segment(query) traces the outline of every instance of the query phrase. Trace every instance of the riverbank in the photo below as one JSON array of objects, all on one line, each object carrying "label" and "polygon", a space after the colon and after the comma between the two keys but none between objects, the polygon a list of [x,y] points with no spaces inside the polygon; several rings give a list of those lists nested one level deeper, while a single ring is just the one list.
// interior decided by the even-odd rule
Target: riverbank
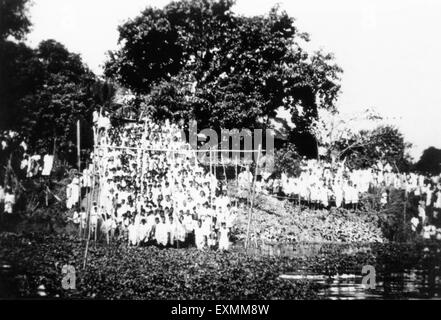
[{"label": "riverbank", "polygon": [[[260,243],[273,244],[290,244],[304,242],[331,243],[347,243],[358,242],[380,243],[387,242],[381,226],[380,213],[372,210],[362,210],[354,212],[344,209],[331,208],[330,210],[315,210],[300,206],[286,200],[280,200],[267,195],[260,195],[256,200],[251,227],[251,241]],[[244,240],[246,236],[248,223],[248,208],[239,209],[233,233],[238,240]]]}]

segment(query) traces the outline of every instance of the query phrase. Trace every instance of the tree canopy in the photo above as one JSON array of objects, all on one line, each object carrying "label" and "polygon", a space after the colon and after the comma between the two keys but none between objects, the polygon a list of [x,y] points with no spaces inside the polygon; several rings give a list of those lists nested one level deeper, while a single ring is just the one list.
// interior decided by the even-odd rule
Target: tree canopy
[{"label": "tree canopy", "polygon": [[339,80],[340,69],[333,61],[332,55],[321,52],[310,55],[301,46],[308,39],[308,35],[299,31],[294,23],[294,19],[275,7],[265,16],[246,17],[234,14],[231,9],[235,2],[228,0],[185,0],[171,3],[162,9],[147,8],[138,16],[119,27],[120,39],[120,49],[110,53],[105,66],[105,74],[136,93],[144,96],[147,103],[152,106],[154,116],[160,118],[186,119],[195,118],[200,127],[223,128],[253,128],[265,126],[280,107],[289,109],[297,130],[307,130],[313,118],[317,118],[317,108],[333,108],[340,89]]},{"label": "tree canopy", "polygon": [[53,40],[47,40],[40,43],[35,53],[42,66],[43,72],[43,79],[38,88],[26,101],[22,101],[22,117],[17,124],[22,127],[20,131],[29,139],[29,143],[33,146],[43,148],[50,152],[55,138],[57,138],[57,145],[62,150],[68,148],[70,144],[76,140],[75,132],[77,120],[87,120],[91,126],[90,116],[96,107],[98,101],[93,90],[96,80],[95,76],[83,63],[79,55],[71,53],[61,44]]},{"label": "tree canopy", "polygon": [[362,130],[356,135],[349,139],[346,144],[342,144],[340,148],[342,150],[341,157],[347,157],[347,162],[351,167],[358,168],[372,167],[378,161],[385,161],[391,164],[396,169],[400,171],[408,171],[411,165],[410,156],[406,153],[411,144],[405,142],[403,135],[397,128],[389,125],[383,125],[371,130]]},{"label": "tree canopy", "polygon": [[[68,158],[68,151],[76,141],[75,128],[77,120],[87,121],[87,127],[91,127],[91,117],[93,110],[99,106],[110,105],[109,98],[114,92],[109,86],[96,78],[83,62],[79,55],[69,52],[62,44],[52,40],[42,41],[35,50],[20,42],[29,30],[31,24],[26,11],[28,1],[8,0],[0,0],[0,7],[1,20],[0,57],[1,64],[0,71],[0,131],[12,130],[18,133],[20,138],[25,140],[28,144],[31,152],[52,152],[55,145],[60,156]],[[91,143],[90,135],[84,134],[83,144],[87,148]]]},{"label": "tree canopy", "polygon": [[[322,117],[323,112],[335,117],[335,103],[340,90],[339,77],[342,71],[334,62],[332,55],[322,52],[311,54],[303,48],[310,37],[298,30],[292,17],[275,6],[267,15],[248,17],[232,13],[233,0],[183,0],[170,3],[162,9],[147,8],[140,15],[119,26],[120,48],[110,54],[105,66],[105,74],[134,93],[130,105],[146,107],[155,118],[178,120],[196,119],[200,129],[264,128],[269,126],[280,108],[288,109],[294,126],[288,136],[291,141],[301,140],[303,144],[287,147],[290,157],[307,154],[305,150],[327,148],[325,157],[330,157],[331,151],[337,151],[340,158],[345,158],[355,166],[369,166],[379,159],[387,159],[401,169],[408,167],[409,162],[405,152],[408,147],[398,129],[388,126],[380,126],[374,130],[354,132],[350,122],[341,124],[341,120]],[[112,83],[99,81],[83,62],[79,55],[71,53],[61,44],[53,40],[46,40],[33,49],[20,42],[29,30],[31,23],[27,16],[27,0],[0,0],[0,59],[2,63],[0,70],[0,130],[15,130],[26,139],[32,149],[51,151],[56,142],[59,151],[67,156],[75,141],[75,123],[80,118],[87,128],[91,126],[91,112],[98,107],[113,108],[112,98],[116,91]],[[91,141],[83,140],[90,147]],[[425,167],[423,157],[421,167]]]},{"label": "tree canopy", "polygon": [[415,169],[425,174],[436,175],[440,174],[441,172],[441,149],[438,149],[434,147],[430,147],[425,150],[424,150],[422,155],[418,162],[415,165]]},{"label": "tree canopy", "polygon": [[30,31],[31,23],[27,14],[27,10],[30,2],[29,0],[0,0],[0,40],[6,40],[10,35],[17,40],[20,40]]},{"label": "tree canopy", "polygon": [[94,89],[98,80],[95,76],[83,63],[79,55],[71,53],[61,44],[53,40],[47,40],[41,42],[36,49],[32,49],[21,43],[17,44],[7,41],[0,44],[1,58],[5,63],[0,76],[0,95],[2,102],[0,126],[1,130],[13,130],[19,133],[28,143],[32,149],[37,150],[43,147],[47,152],[52,151],[55,136],[60,151],[75,141],[75,124],[78,119],[87,120],[91,126],[91,114],[100,101],[98,94]]}]

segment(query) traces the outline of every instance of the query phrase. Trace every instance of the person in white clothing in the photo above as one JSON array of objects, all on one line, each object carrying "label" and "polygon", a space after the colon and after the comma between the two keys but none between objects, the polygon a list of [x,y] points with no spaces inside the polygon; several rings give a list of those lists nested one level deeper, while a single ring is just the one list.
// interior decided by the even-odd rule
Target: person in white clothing
[{"label": "person in white clothing", "polygon": [[250,171],[248,165],[245,170],[238,175],[239,191],[239,197],[244,198],[248,197],[252,181],[253,181],[253,175]]},{"label": "person in white clothing", "polygon": [[43,163],[44,163],[42,172],[42,176],[49,176],[52,170],[53,165],[54,157],[53,155],[46,154],[43,158]]},{"label": "person in white clothing", "polygon": [[418,218],[419,217],[414,217],[416,216],[412,217],[411,222],[411,227],[413,232],[416,232],[418,228],[419,222],[420,222]]},{"label": "person in white clothing", "polygon": [[203,250],[205,247],[205,230],[202,224],[202,221],[200,220],[199,219],[197,227],[195,229],[195,244],[198,250]]},{"label": "person in white clothing", "polygon": [[94,110],[92,115],[93,119],[94,126],[95,125],[99,124],[98,123],[99,117],[99,112],[96,110]]},{"label": "person in white clothing", "polygon": [[185,229],[179,219],[175,219],[172,215],[170,218],[170,245],[175,246],[179,248],[185,240]]},{"label": "person in white clothing", "polygon": [[421,223],[424,227],[426,220],[426,213],[424,203],[424,201],[420,201],[418,207],[418,214],[421,220]]},{"label": "person in white clothing", "polygon": [[219,231],[219,250],[221,251],[225,251],[229,250],[230,243],[229,238],[229,231],[225,223],[223,223],[221,224],[221,228]]},{"label": "person in white clothing", "polygon": [[1,209],[3,208],[1,208],[4,204],[5,196],[5,189],[0,185],[0,212],[1,214]]},{"label": "person in white clothing", "polygon": [[140,224],[138,228],[138,238],[139,244],[146,244],[149,240],[149,239],[151,228],[147,223],[146,219],[142,218],[140,222]]},{"label": "person in white clothing", "polygon": [[137,246],[138,244],[138,229],[136,225],[134,224],[134,220],[132,219],[129,224],[127,228],[128,232],[128,242],[129,246]]},{"label": "person in white clothing", "polygon": [[165,221],[165,217],[162,217],[161,222],[159,218],[154,219],[156,220],[155,233],[155,239],[157,243],[160,247],[164,247],[167,246],[169,233],[168,234],[169,229],[166,224]]},{"label": "person in white clothing", "polygon": [[12,214],[13,212],[13,208],[15,204],[15,195],[12,191],[10,187],[6,188],[5,199],[4,198],[5,206],[4,211],[9,214]]}]

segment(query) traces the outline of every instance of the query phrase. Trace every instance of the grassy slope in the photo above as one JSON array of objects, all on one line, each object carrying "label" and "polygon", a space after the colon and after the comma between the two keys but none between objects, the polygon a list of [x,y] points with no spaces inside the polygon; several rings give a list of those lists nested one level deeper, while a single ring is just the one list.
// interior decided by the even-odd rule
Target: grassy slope
[{"label": "grassy slope", "polygon": [[[283,201],[267,196],[261,196],[257,201],[253,217],[253,223],[258,235],[258,239],[267,243],[320,242],[383,242],[385,239],[379,224],[378,213],[373,211],[363,212],[350,212],[344,209],[318,210],[312,210],[298,207],[287,201]],[[237,220],[237,228],[235,232],[238,239],[243,239],[246,233],[248,217],[248,210],[241,210]]]}]

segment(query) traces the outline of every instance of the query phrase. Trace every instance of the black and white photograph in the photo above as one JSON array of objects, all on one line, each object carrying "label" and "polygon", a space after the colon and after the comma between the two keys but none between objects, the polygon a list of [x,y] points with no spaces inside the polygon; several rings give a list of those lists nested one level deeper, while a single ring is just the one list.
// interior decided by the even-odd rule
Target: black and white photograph
[{"label": "black and white photograph", "polygon": [[252,316],[276,319],[272,302],[300,300],[441,300],[441,41],[441,2],[437,0],[7,0],[0,0],[0,300],[77,301],[169,301],[159,319],[193,319]]}]

